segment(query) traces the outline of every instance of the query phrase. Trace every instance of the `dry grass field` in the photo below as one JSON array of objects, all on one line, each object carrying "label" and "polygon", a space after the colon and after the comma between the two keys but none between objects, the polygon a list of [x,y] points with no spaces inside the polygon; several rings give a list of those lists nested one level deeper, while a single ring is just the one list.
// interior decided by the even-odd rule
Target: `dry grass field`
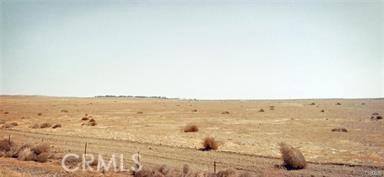
[{"label": "dry grass field", "polygon": [[[10,134],[13,141],[26,142],[46,142],[51,144],[54,152],[59,156],[69,152],[81,153],[85,142],[89,143],[89,152],[109,155],[113,153],[131,154],[138,151],[142,154],[144,166],[152,167],[163,164],[178,168],[187,163],[193,169],[212,171],[212,162],[217,160],[217,168],[221,170],[230,168],[249,173],[254,176],[384,176],[384,120],[379,118],[384,114],[384,99],[275,100],[271,101],[264,100],[246,101],[237,100],[225,101],[199,101],[183,100],[116,98],[78,98],[27,96],[0,96],[0,138],[7,138]],[[0,168],[10,170],[0,172],[0,176],[17,172],[32,176],[60,174],[64,176],[76,176],[76,173],[68,174],[61,169],[59,161],[54,160],[41,164],[4,158],[0,158]],[[281,163],[279,143],[286,143],[300,149],[308,163],[306,169],[289,171],[278,167]],[[219,149],[211,151],[203,151],[202,140],[208,136],[215,139]],[[49,171],[45,166],[52,166]]]}]

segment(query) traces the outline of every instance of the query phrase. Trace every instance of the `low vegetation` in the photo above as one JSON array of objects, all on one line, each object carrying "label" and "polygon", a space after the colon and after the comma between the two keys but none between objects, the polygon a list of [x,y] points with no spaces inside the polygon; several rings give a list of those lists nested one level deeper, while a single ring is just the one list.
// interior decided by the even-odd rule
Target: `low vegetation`
[{"label": "low vegetation", "polygon": [[163,165],[153,168],[147,168],[145,167],[140,171],[133,174],[134,177],[249,177],[252,176],[248,173],[239,173],[238,171],[231,169],[222,170],[217,172],[218,173],[207,172],[199,170],[198,171],[192,170],[191,170],[189,166],[185,164],[181,169],[177,169],[169,167],[165,165]]},{"label": "low vegetation", "polygon": [[376,112],[374,113],[372,113],[371,119],[374,120],[380,120],[384,118],[378,113]]},{"label": "low vegetation", "polygon": [[33,146],[28,144],[19,145],[8,139],[5,139],[0,141],[0,157],[4,157],[15,158],[22,161],[34,161],[42,163],[46,162],[49,159],[54,157],[50,150],[50,146],[48,144],[42,143],[37,144]]},{"label": "low vegetation", "polygon": [[5,123],[0,127],[3,128],[7,128],[5,129],[12,128],[18,126],[18,123],[16,122],[7,123],[3,122]]},{"label": "low vegetation", "polygon": [[224,111],[220,114],[230,114],[230,112],[228,111]]},{"label": "low vegetation", "polygon": [[335,132],[347,132],[349,131],[345,128],[334,128],[330,131]]},{"label": "low vegetation", "polygon": [[304,169],[306,166],[306,161],[303,155],[300,151],[300,150],[289,145],[285,143],[280,143],[279,146],[280,146],[280,150],[283,162],[283,166],[290,170]]},{"label": "low vegetation", "polygon": [[206,137],[205,139],[204,137],[202,144],[203,146],[201,150],[206,151],[213,150],[217,150],[219,146],[217,141],[212,137]]},{"label": "low vegetation", "polygon": [[264,109],[260,109],[259,112],[265,112]]},{"label": "low vegetation", "polygon": [[198,126],[191,124],[189,124],[185,126],[183,131],[186,132],[198,132],[199,130]]}]

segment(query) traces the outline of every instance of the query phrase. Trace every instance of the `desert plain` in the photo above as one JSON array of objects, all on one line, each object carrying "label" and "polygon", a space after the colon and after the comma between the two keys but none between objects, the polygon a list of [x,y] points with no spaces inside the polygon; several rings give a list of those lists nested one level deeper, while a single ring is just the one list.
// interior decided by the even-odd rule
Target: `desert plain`
[{"label": "desert plain", "polygon": [[[248,173],[253,176],[384,176],[384,119],[376,119],[384,114],[384,99],[316,99],[294,100],[192,100],[170,99],[102,97],[79,98],[73,97],[17,96],[0,96],[0,138],[6,139],[10,137],[14,142],[48,142],[57,156],[61,157],[67,153],[83,154],[85,143],[87,143],[87,152],[109,156],[113,153],[129,155],[137,152],[141,153],[143,166],[151,167],[164,164],[179,169],[183,164],[187,164],[193,169],[212,172],[214,161],[218,170],[229,168]],[[0,176],[109,176],[128,175],[124,173],[79,172],[69,173],[61,169],[60,160],[53,160],[43,163],[0,157]],[[300,149],[308,163],[307,168],[300,170],[288,170],[277,167],[281,164],[279,145],[282,141]],[[219,145],[218,150],[202,151],[202,140],[206,137],[214,137]],[[197,125],[198,132],[183,132],[186,125]],[[93,119],[95,123],[89,126],[89,119]],[[49,127],[39,128],[46,122]],[[60,124],[56,129],[49,126]],[[15,122],[15,126],[4,126]],[[336,129],[342,129],[347,131],[331,131]],[[125,159],[129,164],[131,159]],[[88,120],[82,120],[85,116]]]}]

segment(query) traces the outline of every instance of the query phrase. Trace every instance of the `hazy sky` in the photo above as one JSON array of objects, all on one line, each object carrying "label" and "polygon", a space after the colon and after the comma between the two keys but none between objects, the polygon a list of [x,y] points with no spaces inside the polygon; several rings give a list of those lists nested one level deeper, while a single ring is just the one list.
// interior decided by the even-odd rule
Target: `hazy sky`
[{"label": "hazy sky", "polygon": [[255,0],[251,1],[233,0],[134,0],[130,1],[106,0],[2,0],[0,31],[1,47],[1,71],[0,76],[1,94],[29,94],[67,96],[89,96],[110,94],[119,95],[155,95],[171,97],[213,99],[233,98],[250,99],[283,98],[327,98],[384,97],[384,1],[378,0]]}]

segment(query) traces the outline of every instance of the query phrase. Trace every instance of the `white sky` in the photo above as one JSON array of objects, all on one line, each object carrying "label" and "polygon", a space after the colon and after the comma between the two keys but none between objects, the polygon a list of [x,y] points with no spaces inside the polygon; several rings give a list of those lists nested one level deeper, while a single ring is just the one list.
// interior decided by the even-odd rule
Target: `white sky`
[{"label": "white sky", "polygon": [[213,99],[264,99],[384,97],[384,1],[378,0],[265,0],[247,1],[225,0],[191,1],[177,0],[141,1],[61,0],[2,0],[1,6],[0,31],[1,71],[0,76],[1,94],[29,94],[63,96],[90,96],[110,94],[117,95],[154,95],[171,97]]}]

